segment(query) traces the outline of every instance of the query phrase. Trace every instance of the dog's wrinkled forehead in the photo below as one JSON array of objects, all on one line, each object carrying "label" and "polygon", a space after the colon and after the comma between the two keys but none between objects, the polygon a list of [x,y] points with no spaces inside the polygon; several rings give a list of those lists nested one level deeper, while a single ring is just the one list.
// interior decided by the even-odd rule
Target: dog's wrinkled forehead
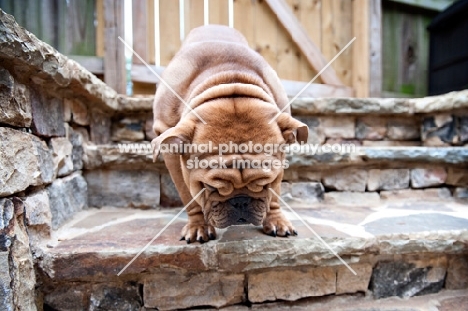
[{"label": "dog's wrinkled forehead", "polygon": [[[211,108],[212,111],[206,114],[200,113],[205,120],[206,124],[197,128],[194,134],[192,143],[210,141],[214,144],[219,144],[231,142],[240,144],[249,141],[261,143],[279,143],[282,139],[281,131],[276,122],[268,123],[275,115],[278,109],[267,104],[258,105],[258,100],[246,98],[234,98],[230,99],[220,99],[216,100],[216,106],[212,108],[206,103],[207,111]],[[212,112],[215,108],[216,112]]]}]

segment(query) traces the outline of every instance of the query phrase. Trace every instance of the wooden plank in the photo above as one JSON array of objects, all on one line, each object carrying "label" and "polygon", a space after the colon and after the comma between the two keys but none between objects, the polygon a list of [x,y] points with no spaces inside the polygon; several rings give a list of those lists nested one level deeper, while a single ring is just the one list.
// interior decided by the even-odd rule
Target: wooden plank
[{"label": "wooden plank", "polygon": [[[321,14],[322,0],[308,1],[300,0],[297,4],[299,7],[299,20],[302,25],[310,38],[312,40],[319,50],[321,50],[322,33],[321,28]],[[301,52],[299,58],[301,65],[299,71],[299,80],[304,81],[309,81],[315,76],[317,72],[313,68],[308,62],[304,55],[303,56]],[[318,77],[314,83],[322,83],[321,77]]]},{"label": "wooden plank", "polygon": [[254,20],[254,49],[263,56],[273,69],[277,70],[277,55],[278,25],[277,19],[272,11],[268,9],[268,6],[265,1],[258,1],[255,3]]},{"label": "wooden plank", "polygon": [[70,59],[74,60],[77,62],[86,69],[92,73],[96,75],[100,75],[104,74],[104,61],[102,57],[94,56],[69,55],[67,55]]},{"label": "wooden plank", "polygon": [[[298,46],[309,62],[315,70],[319,71],[327,65],[327,62],[317,47],[308,36],[306,32],[300,23],[283,0],[265,0],[268,5],[276,15],[283,26],[289,33],[294,41]],[[322,74],[322,79],[326,84],[340,85],[344,85],[337,76],[332,67],[328,67]]]},{"label": "wooden plank", "polygon": [[160,6],[160,39],[161,43],[160,50],[161,55],[160,58],[162,66],[166,66],[178,51],[181,45],[180,36],[180,26],[179,1],[169,0],[159,0]]},{"label": "wooden plank", "polygon": [[[304,97],[350,97],[354,96],[352,88],[344,86],[338,86],[322,84],[315,84],[315,83],[308,86],[306,90],[302,92],[299,98]],[[140,64],[132,64],[132,71],[131,75],[134,82],[156,85],[160,83],[159,79],[145,66]],[[307,84],[307,82],[294,81],[281,79],[281,81],[286,91],[287,95],[291,98],[297,95]],[[152,66],[150,67],[160,75],[162,74],[164,67]]]},{"label": "wooden plank", "polygon": [[[352,88],[345,86],[339,86],[313,83],[308,86],[305,91],[302,92],[298,98],[328,98],[349,97],[353,97],[354,93]],[[295,97],[307,84],[307,82],[285,80],[281,80],[284,87],[289,98]]]},{"label": "wooden plank", "polygon": [[104,0],[105,24],[105,59],[104,68],[105,82],[111,87],[121,94],[126,94],[126,78],[125,57],[124,53],[125,47],[118,37],[124,37],[124,24],[123,20],[124,10],[124,0]]},{"label": "wooden plank", "polygon": [[186,37],[190,31],[194,28],[204,25],[204,0],[185,0],[184,5],[185,33]]},{"label": "wooden plank", "polygon": [[[326,59],[331,59],[337,55],[342,49],[353,37],[352,28],[346,25],[352,25],[352,2],[348,0],[328,0],[322,2],[322,52]],[[334,69],[338,77],[345,85],[350,86],[352,83],[352,48],[347,48],[331,65]]]},{"label": "wooden plank", "polygon": [[352,47],[353,62],[352,75],[352,87],[354,88],[356,97],[369,97],[369,81],[370,77],[369,58],[370,58],[369,51],[369,0],[354,0],[352,9],[353,13],[353,21],[352,25],[353,33],[356,39]]},{"label": "wooden plank", "polygon": [[[160,82],[159,78],[146,66],[141,64],[132,64],[131,77],[132,81],[141,83],[154,84],[158,85]],[[151,69],[157,73],[159,75],[161,75],[165,67],[150,65]]]},{"label": "wooden plank", "polygon": [[[146,0],[147,16],[148,20],[147,21],[147,29],[148,33],[147,36],[148,44],[147,42],[148,52],[148,63],[153,64],[155,64],[156,58],[156,54],[155,49],[156,51],[155,32],[155,1],[153,0]],[[136,1],[140,1],[142,0],[138,0]]]},{"label": "wooden plank", "polygon": [[248,42],[250,47],[255,48],[256,41],[255,40],[255,20],[256,18],[255,13],[257,2],[250,0],[235,0],[233,6],[234,24],[234,28],[241,32],[244,35]]},{"label": "wooden plank", "polygon": [[[283,27],[277,27],[277,64],[276,69],[278,76],[284,79],[293,80],[300,80],[300,69],[301,65],[300,60],[301,53],[297,47],[292,40],[291,36],[287,32]],[[286,0],[292,12],[297,16],[299,13],[299,7],[298,3],[301,0]]]},{"label": "wooden plank", "polygon": [[[149,62],[149,44],[148,40],[149,38],[148,19],[147,1],[141,0],[137,1],[132,1],[132,22],[133,30],[132,28],[133,38],[133,49],[145,62]],[[142,63],[136,55],[132,55],[132,62],[138,64]]]},{"label": "wooden plank", "polygon": [[41,21],[41,33],[39,38],[44,41],[48,43],[54,47],[58,47],[58,38],[57,33],[58,25],[56,7],[54,0],[42,0],[41,3],[41,10],[36,14],[40,15]]},{"label": "wooden plank", "polygon": [[104,15],[104,0],[96,0],[96,9],[95,7],[96,13],[96,56],[103,57],[104,57],[105,53],[104,44],[104,34],[105,30]]},{"label": "wooden plank", "polygon": [[382,91],[382,9],[380,0],[370,0],[370,36],[369,40],[370,44],[370,58],[369,97],[381,97]]},{"label": "wooden plank", "polygon": [[209,0],[209,24],[229,25],[228,3],[228,0]]}]

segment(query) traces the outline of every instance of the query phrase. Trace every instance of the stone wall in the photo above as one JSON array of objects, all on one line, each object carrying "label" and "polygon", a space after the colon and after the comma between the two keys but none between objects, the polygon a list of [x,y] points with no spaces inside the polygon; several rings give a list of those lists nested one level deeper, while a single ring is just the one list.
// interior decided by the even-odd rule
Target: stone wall
[{"label": "stone wall", "polygon": [[[283,197],[299,204],[306,204],[326,199],[343,203],[369,202],[374,203],[382,199],[429,197],[466,199],[468,195],[468,184],[465,176],[468,170],[468,91],[462,91],[439,96],[416,99],[361,99],[351,98],[329,99],[299,99],[292,103],[293,115],[309,126],[309,143],[319,146],[352,145],[357,148],[354,153],[294,153],[287,156],[290,166],[285,172]],[[106,167],[123,168],[127,162],[111,160],[111,152],[117,153],[116,145],[147,144],[153,139],[152,124],[151,97],[147,97],[138,105],[123,105],[113,116],[109,143],[101,152],[99,161],[90,153],[88,164],[91,168]],[[139,164],[140,168],[155,169],[143,151],[121,155],[121,157]],[[166,172],[162,169],[160,180],[160,194],[174,188]],[[176,194],[169,200],[160,202],[164,206],[181,204]]]}]

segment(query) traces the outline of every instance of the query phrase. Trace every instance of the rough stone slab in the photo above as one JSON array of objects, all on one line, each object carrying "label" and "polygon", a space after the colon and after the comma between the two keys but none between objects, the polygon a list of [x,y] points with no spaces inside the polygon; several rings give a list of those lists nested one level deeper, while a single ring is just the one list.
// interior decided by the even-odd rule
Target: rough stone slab
[{"label": "rough stone slab", "polygon": [[43,189],[29,195],[23,199],[25,208],[25,219],[28,229],[29,237],[33,245],[37,245],[42,240],[50,237],[51,227],[51,223],[52,217],[50,209],[50,204],[47,190]]},{"label": "rough stone slab", "polygon": [[59,177],[65,176],[73,172],[74,168],[72,156],[73,146],[67,138],[63,137],[56,137],[58,138],[53,138],[49,141],[49,145],[52,151],[54,166],[55,175]]},{"label": "rough stone slab", "polygon": [[360,140],[381,140],[385,138],[387,131],[387,119],[375,117],[366,117],[358,118],[356,122],[356,138]]},{"label": "rough stone slab", "polygon": [[442,187],[443,188],[420,189],[422,190],[407,189],[387,191],[381,191],[380,194],[381,199],[389,201],[392,200],[421,200],[440,199],[438,198],[446,199],[451,197],[451,193],[448,188]]},{"label": "rough stone slab", "polygon": [[297,98],[291,106],[293,114],[307,114],[314,115],[322,113],[323,114],[413,114],[414,107],[408,99],[393,99],[389,98],[385,99],[367,98]]},{"label": "rough stone slab", "polygon": [[[319,114],[330,115],[370,115],[393,115],[410,116],[416,113],[423,114],[444,113],[453,111],[455,109],[462,109],[468,107],[468,91],[462,90],[441,95],[407,99],[403,98],[312,98],[298,98],[292,103],[291,107],[293,115],[308,115],[315,116]],[[148,96],[136,98],[130,98],[123,96],[119,101],[119,106],[118,111],[123,113],[132,112],[151,112],[154,96]]]},{"label": "rough stone slab", "polygon": [[34,134],[41,136],[48,137],[65,136],[63,105],[63,101],[58,98],[47,97],[42,94],[40,94],[36,91],[31,91],[32,122],[32,130]]},{"label": "rough stone slab", "polygon": [[36,282],[34,264],[30,248],[30,242],[24,219],[24,203],[18,198],[12,198],[14,206],[14,216],[11,222],[9,235],[11,236],[11,241],[9,262],[10,264],[11,288],[13,295],[13,299],[12,301],[15,308],[14,310],[36,310],[35,297],[35,288]]},{"label": "rough stone slab", "polygon": [[199,306],[212,306],[217,308],[228,305],[239,303],[245,299],[244,294],[244,275],[238,274],[227,275],[216,272],[205,272],[201,274],[195,274],[191,273],[185,274],[173,272],[175,273],[160,273],[145,279],[143,289],[144,301],[145,307],[152,308],[158,308],[158,310],[165,310],[180,309]]},{"label": "rough stone slab", "polygon": [[[84,147],[83,164],[85,169],[92,170],[100,168],[117,168],[146,169],[149,167],[160,168],[164,168],[164,163],[163,161],[160,156],[154,164],[152,153],[146,150],[143,152],[138,152],[125,149],[128,144],[114,145],[97,145],[86,144]],[[149,150],[152,150],[150,143],[148,145]]]},{"label": "rough stone slab", "polygon": [[111,130],[111,120],[109,116],[99,111],[95,110],[91,112],[90,129],[90,139],[93,143],[98,144],[105,144],[110,142]]},{"label": "rough stone slab", "polygon": [[53,163],[51,154],[45,142],[34,136],[20,131],[9,128],[0,127],[0,196],[6,196],[24,190],[31,185],[36,186],[52,182],[54,174]]},{"label": "rough stone slab", "polygon": [[380,195],[376,192],[361,192],[339,191],[331,191],[325,193],[325,201],[332,204],[353,205],[359,205],[363,206],[368,205],[374,205],[379,204],[380,200]]},{"label": "rough stone slab", "polygon": [[447,177],[447,173],[444,168],[438,167],[439,168],[419,169],[411,169],[411,186],[414,188],[424,188],[428,187],[441,185],[445,183]]},{"label": "rough stone slab", "polygon": [[0,252],[0,304],[5,311],[14,311],[13,298],[13,294],[11,288],[11,282],[9,262],[9,252]]},{"label": "rough stone slab", "polygon": [[87,106],[80,101],[75,99],[65,98],[64,101],[64,106],[68,108],[70,111],[70,120],[68,121],[72,121],[77,124],[82,126],[86,126],[89,125],[89,119],[90,119]]},{"label": "rough stone slab", "polygon": [[30,98],[29,89],[24,85],[16,81],[7,70],[0,68],[0,123],[18,127],[30,127],[32,119]]},{"label": "rough stone slab", "polygon": [[117,122],[112,122],[111,137],[111,141],[136,141],[134,142],[143,141],[145,138],[144,127],[141,121],[137,119],[125,118]]},{"label": "rough stone slab", "polygon": [[458,168],[449,168],[447,172],[446,184],[456,186],[462,186],[460,187],[468,186],[468,169]]},{"label": "rough stone slab", "polygon": [[410,174],[408,169],[382,169],[384,170],[376,169],[371,169],[368,174],[367,191],[386,190],[393,190],[404,189],[409,187]]},{"label": "rough stone slab", "polygon": [[[376,254],[389,255],[392,259],[399,254],[420,254],[423,258],[430,254],[455,254],[459,256],[467,252],[468,226],[466,216],[466,204],[446,200],[426,201],[422,198],[416,202],[406,201],[389,205],[366,205],[362,199],[352,206],[325,201],[312,206],[293,208],[325,242],[350,264],[362,263],[361,257]],[[178,239],[188,217],[184,213],[171,224],[123,273],[122,277],[130,277],[164,268],[179,269],[192,272],[215,271],[222,273],[249,273],[259,269],[275,270],[281,267],[316,266],[341,266],[340,262],[319,239],[285,207],[283,211],[299,232],[298,236],[283,238],[265,235],[260,227],[248,225],[217,229],[218,238],[205,244],[194,243],[188,244]],[[40,264],[42,271],[55,281],[88,278],[99,275],[100,281],[114,277],[181,209],[151,210],[142,210],[119,208],[102,208],[82,211],[75,215],[74,219],[60,228],[48,243],[49,247],[43,249],[44,255]]]},{"label": "rough stone slab", "polygon": [[321,127],[325,136],[329,138],[340,138],[351,139],[355,137],[355,119],[352,117],[342,117],[338,118],[334,117],[326,117],[321,119],[320,123],[320,127]]},{"label": "rough stone slab", "polygon": [[314,203],[318,202],[323,201],[324,197],[325,190],[322,184],[318,182],[297,182],[291,184],[291,200],[303,203]]},{"label": "rough stone slab", "polygon": [[308,126],[308,139],[307,143],[312,144],[321,144],[325,141],[326,137],[324,133],[324,131],[322,127],[320,127],[320,119],[316,117],[302,116],[295,116],[297,120],[298,120],[302,122]]},{"label": "rough stone slab", "polygon": [[94,285],[91,290],[90,301],[90,305],[88,310],[93,311],[107,310],[120,311],[140,311],[142,304],[141,298],[139,292],[138,284],[134,283],[116,284],[106,282],[101,284]]},{"label": "rough stone slab", "polygon": [[456,187],[458,188],[455,188],[453,196],[456,198],[461,199],[468,199],[468,188]]},{"label": "rough stone slab", "polygon": [[442,291],[436,294],[432,294],[421,296],[411,297],[403,299],[398,297],[392,297],[375,300],[374,298],[360,295],[347,295],[307,298],[292,302],[287,302],[281,301],[269,303],[255,304],[250,307],[237,305],[220,309],[223,311],[247,311],[251,310],[260,311],[288,310],[295,311],[398,311],[446,311],[465,310],[468,305],[468,290],[460,290],[458,291]]},{"label": "rough stone slab", "polygon": [[422,146],[422,143],[419,141],[395,141],[389,140],[375,141],[371,141],[366,140],[362,141],[362,146],[367,147],[413,147]]},{"label": "rough stone slab", "polygon": [[299,98],[294,101],[291,107],[293,114],[306,114],[310,115],[325,114],[380,114],[385,115],[389,114],[404,115],[411,115],[415,113],[449,112],[455,109],[467,108],[468,104],[468,91],[464,90],[457,92],[451,92],[443,95],[409,99],[399,98]]},{"label": "rough stone slab", "polygon": [[14,214],[14,205],[12,199],[8,198],[4,198],[0,199],[0,230],[7,232],[8,231],[12,229],[9,229],[10,223],[13,218]]},{"label": "rough stone slab", "polygon": [[379,262],[373,271],[370,287],[375,298],[383,298],[393,296],[408,297],[439,292],[443,287],[446,271],[442,268],[437,267],[417,268],[414,264],[403,262]]},{"label": "rough stone slab", "polygon": [[387,125],[387,137],[392,140],[420,140],[421,136],[419,124],[414,119],[408,118],[400,118],[398,119],[392,119],[388,120]]},{"label": "rough stone slab", "polygon": [[88,301],[91,290],[90,285],[81,283],[69,283],[68,286],[57,286],[51,290],[47,291],[44,296],[44,305],[53,308],[56,310],[62,310],[77,311],[88,310]]},{"label": "rough stone slab", "polygon": [[278,269],[273,271],[268,271],[248,274],[248,293],[249,301],[255,303],[267,301],[284,300],[293,301],[305,297],[322,296],[332,294],[336,292],[336,273],[333,268],[328,267],[320,268],[312,268],[300,268],[283,270]]},{"label": "rough stone slab", "polygon": [[461,257],[456,257],[451,259],[449,263],[449,267],[447,272],[447,276],[445,286],[448,289],[468,289],[468,256],[465,256],[465,258]]},{"label": "rough stone slab", "polygon": [[160,205],[160,177],[157,171],[148,170],[144,171],[140,170],[95,170],[84,173],[88,184],[88,192],[89,204],[96,207],[103,206],[129,207],[148,208],[154,208]]},{"label": "rough stone slab", "polygon": [[352,264],[351,267],[356,273],[355,275],[345,266],[338,267],[337,272],[336,290],[336,294],[341,294],[363,292],[367,292],[372,273],[372,268],[373,268],[371,264]]},{"label": "rough stone slab", "polygon": [[[349,153],[314,153],[312,149],[306,150],[303,152],[294,152],[286,154],[286,159],[290,167],[285,171],[286,176],[285,180],[297,180],[299,175],[296,170],[300,169],[302,175],[306,174],[307,171],[312,169],[320,171],[355,165],[359,167],[369,164],[393,164],[398,161],[405,162],[452,164],[463,164],[468,163],[468,148],[454,147],[434,148],[415,146],[393,147],[395,146],[375,147],[365,147],[355,146],[355,152]],[[124,150],[122,145],[117,144],[95,145],[89,145],[84,148],[85,152],[84,164],[86,169],[94,169],[102,167],[122,167],[147,169],[148,167],[163,168],[163,162],[161,156],[154,164],[152,158],[151,145],[147,143],[148,147],[137,151]],[[460,175],[460,183],[465,180],[463,176],[468,176],[468,174],[464,175]],[[352,146],[348,145],[351,151]],[[320,172],[311,172],[315,174]]]},{"label": "rough stone slab", "polygon": [[88,207],[88,203],[87,183],[80,173],[73,173],[73,174],[64,178],[55,180],[51,185],[47,187],[50,202],[50,206],[52,217],[52,228],[55,230],[67,220],[71,218],[76,213]]},{"label": "rough stone slab", "polygon": [[463,230],[464,228],[468,228],[468,219],[461,218],[435,213],[426,213],[422,215],[412,215],[391,217],[384,219],[379,219],[365,224],[366,231],[375,235],[388,234],[398,234],[424,231],[433,226],[437,226],[438,229],[446,231],[455,230]]},{"label": "rough stone slab", "polygon": [[368,171],[361,169],[343,169],[343,170],[327,173],[322,177],[323,185],[330,188],[335,189],[342,191],[353,191],[364,192],[366,188],[366,185],[368,177]]},{"label": "rough stone slab", "polygon": [[153,109],[154,97],[152,94],[151,96],[145,95],[138,95],[134,97],[130,97],[123,95],[119,94],[117,98],[118,102],[117,113],[120,115],[127,115],[130,113],[147,113],[151,114]]},{"label": "rough stone slab", "polygon": [[468,163],[468,148],[452,147],[441,148],[419,147],[383,147],[379,148],[375,147],[357,147],[358,151],[364,159],[376,161],[408,161],[433,162],[457,164]]},{"label": "rough stone slab", "polygon": [[145,140],[150,141],[152,141],[155,137],[156,139],[156,135],[153,130],[153,118],[151,117],[145,120],[144,128],[145,136]]},{"label": "rough stone slab", "polygon": [[73,171],[81,170],[83,167],[83,156],[84,152],[83,145],[85,141],[81,132],[82,131],[71,129],[73,128],[69,128],[69,138],[70,142],[72,145],[72,152],[71,156],[73,165]]}]

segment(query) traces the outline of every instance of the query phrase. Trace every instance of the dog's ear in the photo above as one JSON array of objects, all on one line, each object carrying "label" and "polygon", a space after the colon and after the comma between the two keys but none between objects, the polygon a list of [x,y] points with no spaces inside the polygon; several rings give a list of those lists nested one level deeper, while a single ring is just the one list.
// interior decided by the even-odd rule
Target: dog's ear
[{"label": "dog's ear", "polygon": [[[169,152],[175,154],[183,154],[184,144],[190,144],[192,140],[193,131],[194,127],[190,124],[186,124],[189,122],[185,122],[174,127],[170,128],[154,139],[151,142],[153,150],[153,162],[155,162],[161,151],[164,152]],[[160,149],[164,146],[163,150]]]},{"label": "dog's ear", "polygon": [[277,123],[282,132],[284,138],[287,144],[291,144],[296,142],[301,143],[307,143],[308,137],[308,126],[305,124],[293,118],[287,113],[281,113],[277,119]]}]

